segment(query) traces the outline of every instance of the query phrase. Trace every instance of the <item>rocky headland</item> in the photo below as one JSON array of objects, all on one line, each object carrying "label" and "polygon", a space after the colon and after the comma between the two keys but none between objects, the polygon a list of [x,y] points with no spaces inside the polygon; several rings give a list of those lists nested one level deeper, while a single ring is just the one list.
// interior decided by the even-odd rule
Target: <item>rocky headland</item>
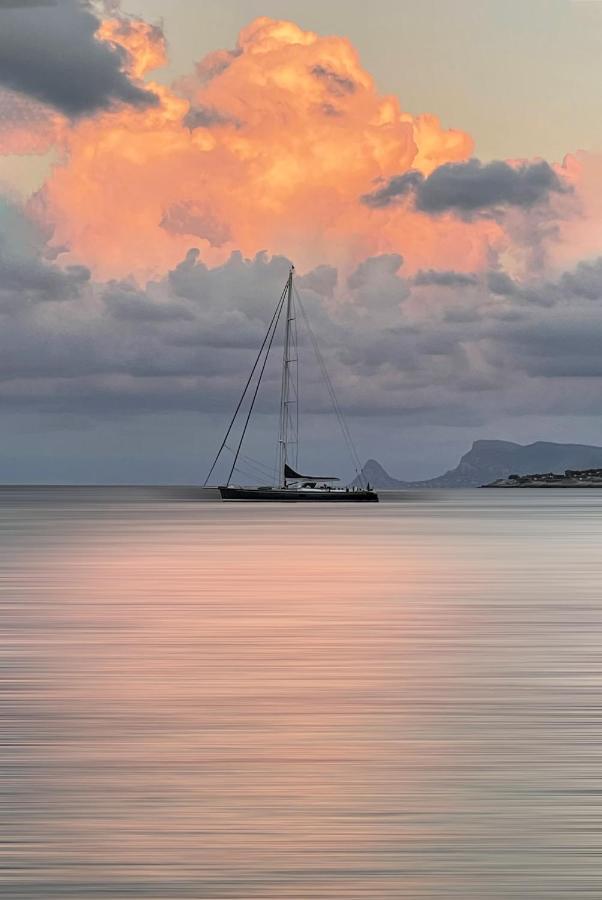
[{"label": "rocky headland", "polygon": [[[381,490],[476,488],[492,485],[501,487],[556,486],[562,487],[585,486],[588,479],[595,481],[595,476],[587,473],[580,481],[575,477],[576,484],[568,484],[567,471],[583,473],[602,472],[602,447],[577,444],[563,444],[551,442],[537,442],[525,445],[499,440],[477,440],[461,458],[457,466],[441,475],[427,480],[415,481],[400,480],[391,475],[374,459],[368,461],[363,468],[363,484],[367,480],[374,487]],[[527,478],[525,482],[510,482],[510,478]],[[537,476],[530,473],[547,473]],[[360,484],[358,478],[352,484]]]}]

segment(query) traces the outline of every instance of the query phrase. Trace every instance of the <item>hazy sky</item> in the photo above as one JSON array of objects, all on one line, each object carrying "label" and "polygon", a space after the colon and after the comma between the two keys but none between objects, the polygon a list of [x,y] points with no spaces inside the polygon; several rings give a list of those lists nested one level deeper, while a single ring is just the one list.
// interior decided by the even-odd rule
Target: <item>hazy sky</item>
[{"label": "hazy sky", "polygon": [[[602,3],[561,0],[429,0],[409,2],[131,0],[83,3],[78,0],[0,0],[0,426],[0,480],[201,481],[255,354],[291,263],[363,458],[375,456],[400,477],[423,477],[453,465],[476,438],[602,442],[602,129],[598,97],[602,74]],[[303,377],[303,461],[310,467],[338,468],[340,447],[315,365],[310,362]],[[279,386],[277,359],[268,372],[248,450],[271,460]]]}]

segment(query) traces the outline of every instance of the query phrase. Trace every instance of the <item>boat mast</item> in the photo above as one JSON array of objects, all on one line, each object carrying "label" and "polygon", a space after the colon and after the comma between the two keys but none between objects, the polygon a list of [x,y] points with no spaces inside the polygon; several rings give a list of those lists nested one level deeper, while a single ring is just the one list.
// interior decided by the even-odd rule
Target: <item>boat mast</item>
[{"label": "boat mast", "polygon": [[[280,411],[279,440],[279,468],[280,486],[286,488],[285,467],[292,462],[297,465],[298,425],[298,379],[296,325],[296,320],[293,299],[293,291],[292,280],[295,266],[291,266],[287,285],[285,330]],[[294,460],[289,460],[289,445],[295,445]],[[290,372],[293,365],[295,367],[294,372]]]}]

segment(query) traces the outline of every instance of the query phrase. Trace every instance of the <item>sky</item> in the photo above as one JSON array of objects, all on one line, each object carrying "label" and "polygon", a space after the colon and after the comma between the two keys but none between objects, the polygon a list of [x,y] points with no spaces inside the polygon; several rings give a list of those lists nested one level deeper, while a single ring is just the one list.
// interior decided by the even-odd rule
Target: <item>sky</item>
[{"label": "sky", "polygon": [[[597,112],[602,63],[602,3],[585,0],[425,0],[417,2],[171,1],[0,0],[0,400],[2,481],[35,481],[196,483],[202,480],[254,359],[291,264],[362,459],[375,457],[398,478],[423,478],[452,467],[475,439],[552,440],[602,444],[602,310],[602,119]],[[310,348],[302,345],[302,452],[304,467],[328,466],[352,475]],[[278,352],[268,366],[246,452],[272,465],[279,388]]]}]

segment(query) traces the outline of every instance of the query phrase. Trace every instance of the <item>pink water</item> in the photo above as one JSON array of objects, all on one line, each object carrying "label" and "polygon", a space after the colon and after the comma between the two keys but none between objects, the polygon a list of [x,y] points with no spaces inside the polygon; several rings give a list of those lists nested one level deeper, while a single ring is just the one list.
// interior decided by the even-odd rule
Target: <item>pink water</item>
[{"label": "pink water", "polygon": [[168,495],[122,490],[31,490],[2,492],[0,511],[1,640],[3,653],[2,819],[4,828],[2,896],[13,898],[152,898],[158,900],[193,898],[413,898],[544,899],[602,897],[602,492],[451,493],[347,509],[176,502]]}]

